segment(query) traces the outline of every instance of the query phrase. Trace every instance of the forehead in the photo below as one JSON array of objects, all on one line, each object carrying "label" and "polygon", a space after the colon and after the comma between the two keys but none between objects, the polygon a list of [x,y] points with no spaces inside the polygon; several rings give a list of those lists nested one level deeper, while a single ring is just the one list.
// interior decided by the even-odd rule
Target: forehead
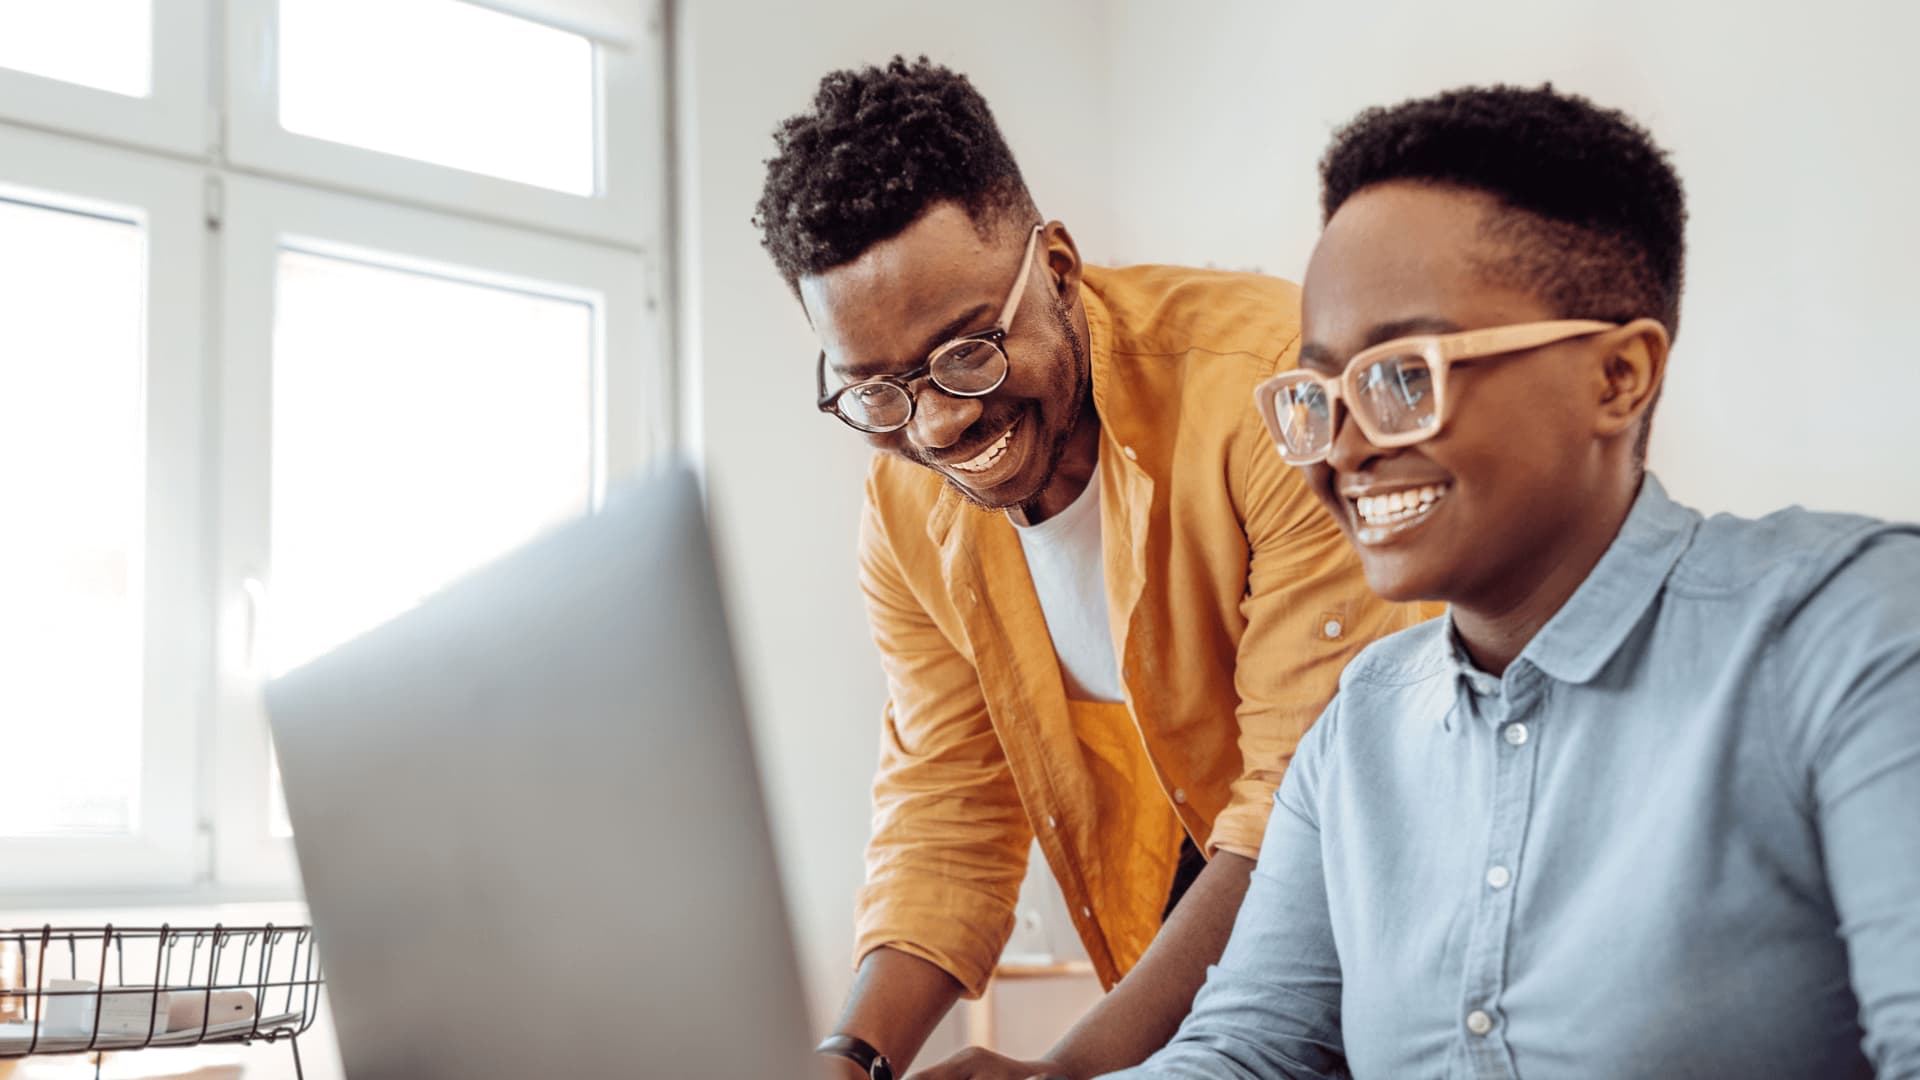
[{"label": "forehead", "polygon": [[1499,206],[1490,195],[1467,189],[1408,183],[1387,183],[1364,189],[1345,202],[1326,226],[1312,256],[1303,287],[1303,331],[1307,345],[1343,358],[1376,341],[1378,328],[1423,320],[1467,328],[1548,318],[1545,306],[1531,293],[1491,283],[1482,268],[1502,255],[1500,245],[1482,235],[1482,224]]},{"label": "forehead", "polygon": [[800,298],[830,363],[837,370],[862,374],[914,367],[943,337],[986,328],[998,313],[1014,280],[1026,236],[1011,237],[1011,229],[994,229],[984,235],[960,206],[947,202],[935,206],[894,237],[875,244],[853,261],[798,281]]}]

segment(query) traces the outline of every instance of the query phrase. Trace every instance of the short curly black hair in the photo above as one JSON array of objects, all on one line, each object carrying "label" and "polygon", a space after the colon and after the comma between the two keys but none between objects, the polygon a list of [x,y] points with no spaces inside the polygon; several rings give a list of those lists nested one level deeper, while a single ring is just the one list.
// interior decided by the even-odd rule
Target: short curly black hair
[{"label": "short curly black hair", "polygon": [[778,153],[768,161],[765,185],[753,219],[771,256],[790,287],[802,276],[818,274],[854,259],[874,244],[898,234],[935,203],[959,202],[983,232],[1011,218],[1023,228],[1039,218],[1019,169],[983,98],[965,77],[922,56],[912,63],[897,55],[885,66],[835,71],[822,78],[810,110],[785,120],[774,133]]},{"label": "short curly black hair", "polygon": [[1685,200],[1682,185],[1668,158],[1646,130],[1626,115],[1546,84],[1538,88],[1468,87],[1361,113],[1337,133],[1321,164],[1323,214],[1327,220],[1355,193],[1374,184],[1400,180],[1457,186],[1485,192],[1514,213],[1491,216],[1484,229],[1511,254],[1487,270],[1502,283],[1530,288],[1562,316],[1622,322],[1651,315],[1677,334],[1684,269]]}]

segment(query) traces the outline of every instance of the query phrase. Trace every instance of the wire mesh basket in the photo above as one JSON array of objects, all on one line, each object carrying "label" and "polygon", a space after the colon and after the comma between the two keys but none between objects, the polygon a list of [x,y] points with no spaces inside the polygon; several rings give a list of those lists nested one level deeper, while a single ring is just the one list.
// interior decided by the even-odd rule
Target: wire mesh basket
[{"label": "wire mesh basket", "polygon": [[324,980],[310,926],[259,926],[59,927],[50,925],[0,931],[0,1060],[36,1054],[89,1053],[198,1045],[288,1041],[298,1076],[303,1076],[297,1040],[316,1019]]}]

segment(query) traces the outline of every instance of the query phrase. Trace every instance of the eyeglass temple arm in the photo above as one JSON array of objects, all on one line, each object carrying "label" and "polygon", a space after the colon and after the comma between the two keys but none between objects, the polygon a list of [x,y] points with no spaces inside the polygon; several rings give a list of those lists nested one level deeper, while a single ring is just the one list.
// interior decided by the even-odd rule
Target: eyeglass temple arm
[{"label": "eyeglass temple arm", "polygon": [[1442,336],[1442,351],[1450,359],[1466,356],[1487,356],[1539,347],[1570,338],[1616,328],[1617,324],[1591,320],[1558,320],[1511,327],[1502,327],[1484,331],[1472,331]]},{"label": "eyeglass temple arm", "polygon": [[1026,289],[1033,262],[1033,258],[1039,237],[1044,229],[1044,225],[1036,225],[1031,231],[1019,273],[1015,281],[1013,288],[996,321],[996,326],[1004,332],[1010,325]]}]

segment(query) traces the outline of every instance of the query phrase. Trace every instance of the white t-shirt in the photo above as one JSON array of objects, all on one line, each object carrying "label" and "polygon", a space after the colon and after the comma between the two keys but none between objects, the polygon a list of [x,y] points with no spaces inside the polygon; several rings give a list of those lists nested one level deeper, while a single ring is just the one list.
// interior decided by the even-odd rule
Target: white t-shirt
[{"label": "white t-shirt", "polygon": [[1055,649],[1069,699],[1118,703],[1124,699],[1109,624],[1102,552],[1099,467],[1097,463],[1085,489],[1068,507],[1037,525],[1022,525],[1010,515],[1026,557],[1029,570]]}]

